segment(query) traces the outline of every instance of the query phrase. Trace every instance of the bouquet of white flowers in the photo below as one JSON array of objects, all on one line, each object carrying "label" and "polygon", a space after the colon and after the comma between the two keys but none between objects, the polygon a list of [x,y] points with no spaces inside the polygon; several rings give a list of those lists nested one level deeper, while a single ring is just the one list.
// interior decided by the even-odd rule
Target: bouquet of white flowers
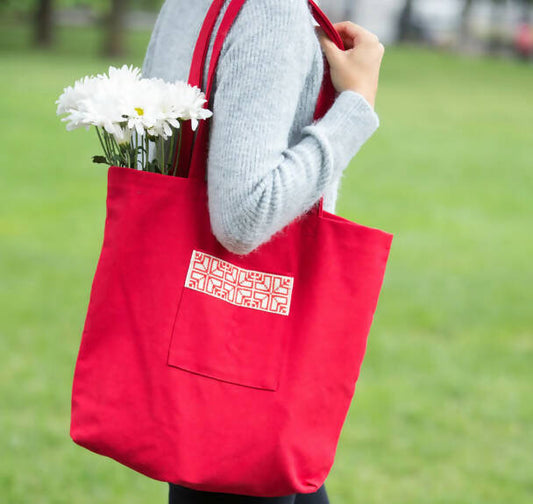
[{"label": "bouquet of white flowers", "polygon": [[[177,162],[173,157],[178,142],[178,157],[181,141],[181,122],[191,120],[191,129],[196,130],[199,121],[211,117],[212,112],[203,107],[206,101],[204,93],[198,88],[181,81],[169,83],[157,78],[142,78],[140,69],[125,65],[119,69],[111,66],[107,74],[84,77],[65,89],[57,101],[57,115],[66,115],[62,120],[67,122],[67,131],[94,125],[104,153],[93,157],[94,162],[171,175],[176,175]],[[170,138],[170,155],[166,155],[166,141]],[[155,156],[151,159],[151,152],[155,152]]]}]

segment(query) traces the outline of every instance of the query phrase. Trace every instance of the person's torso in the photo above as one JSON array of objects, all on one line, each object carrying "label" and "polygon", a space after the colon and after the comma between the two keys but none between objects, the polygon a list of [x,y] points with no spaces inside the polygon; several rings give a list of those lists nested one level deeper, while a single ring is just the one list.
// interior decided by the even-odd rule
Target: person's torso
[{"label": "person's torso", "polygon": [[[143,77],[158,77],[170,82],[177,80],[187,81],[195,45],[202,25],[212,0],[166,0],[161,10],[148,47],[143,67]],[[301,33],[306,38],[305,48],[312,56],[308,59],[312,62],[309,67],[305,85],[300,94],[289,136],[289,146],[299,142],[301,129],[312,123],[316,103],[322,82],[324,66],[322,53],[318,40],[310,30]],[[212,36],[204,75],[203,91],[207,83],[207,71],[215,35],[230,0],[226,0]],[[263,19],[253,19],[257,23],[268,23],[268,5],[265,6]],[[308,19],[304,21],[313,24],[312,16],[308,10]],[[301,2],[307,4],[306,0],[286,0]],[[273,43],[275,43],[275,30],[273,30]],[[238,29],[238,23],[231,29]],[[248,0],[262,2],[265,0]],[[216,82],[213,92],[216,93]],[[294,29],[301,29],[297,25]]]}]

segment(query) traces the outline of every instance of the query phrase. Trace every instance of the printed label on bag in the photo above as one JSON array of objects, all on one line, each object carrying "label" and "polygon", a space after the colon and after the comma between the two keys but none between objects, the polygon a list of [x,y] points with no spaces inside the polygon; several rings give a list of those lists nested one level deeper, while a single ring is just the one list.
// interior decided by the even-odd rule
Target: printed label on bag
[{"label": "printed label on bag", "polygon": [[269,312],[282,315],[289,315],[294,278],[287,276],[245,269],[200,251],[193,250],[185,283],[185,287],[213,296],[235,305]]}]

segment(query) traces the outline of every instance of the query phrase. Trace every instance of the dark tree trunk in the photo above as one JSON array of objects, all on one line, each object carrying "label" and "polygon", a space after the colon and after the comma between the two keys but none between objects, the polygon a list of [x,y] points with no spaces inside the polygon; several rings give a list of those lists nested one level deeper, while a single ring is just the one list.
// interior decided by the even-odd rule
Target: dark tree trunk
[{"label": "dark tree trunk", "polygon": [[118,57],[124,55],[125,51],[125,28],[126,15],[129,4],[129,0],[111,0],[111,7],[105,23],[106,32],[103,51],[105,56],[110,57]]},{"label": "dark tree trunk", "polygon": [[491,0],[491,12],[490,16],[491,24],[490,37],[489,35],[487,47],[489,53],[495,53],[498,49],[500,45],[500,37],[499,33],[501,13],[500,8],[501,8],[502,0]]},{"label": "dark tree trunk", "polygon": [[53,41],[53,0],[38,0],[34,17],[34,42],[37,47],[50,47]]},{"label": "dark tree trunk", "polygon": [[462,45],[468,42],[470,35],[470,16],[473,4],[474,4],[474,0],[464,0],[464,3],[461,15],[460,32],[460,41]]},{"label": "dark tree trunk", "polygon": [[408,40],[412,39],[412,20],[413,4],[413,0],[405,0],[404,6],[401,12],[398,23],[398,41],[402,42]]}]

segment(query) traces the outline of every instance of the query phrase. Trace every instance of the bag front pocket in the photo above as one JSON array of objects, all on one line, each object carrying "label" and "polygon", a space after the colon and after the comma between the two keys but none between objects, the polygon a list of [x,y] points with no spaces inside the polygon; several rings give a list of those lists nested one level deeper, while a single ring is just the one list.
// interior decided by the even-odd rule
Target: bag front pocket
[{"label": "bag front pocket", "polygon": [[193,250],[186,279],[174,322],[168,360],[169,365],[187,371],[234,384],[273,391],[277,389],[288,333],[288,320],[294,279],[290,276],[246,269],[198,250]]}]

